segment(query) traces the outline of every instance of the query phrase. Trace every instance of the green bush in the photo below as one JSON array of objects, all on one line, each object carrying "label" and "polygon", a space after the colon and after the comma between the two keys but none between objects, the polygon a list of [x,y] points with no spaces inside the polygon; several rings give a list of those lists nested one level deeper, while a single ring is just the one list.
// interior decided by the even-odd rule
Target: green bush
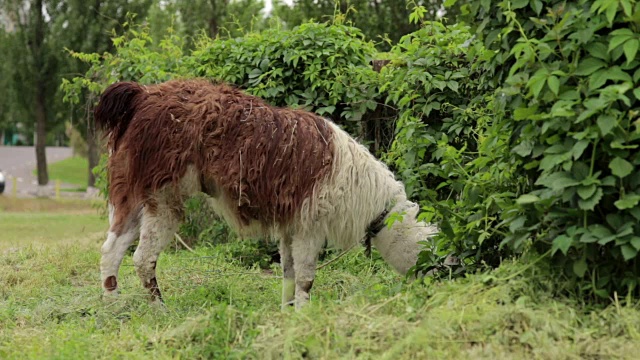
[{"label": "green bush", "polygon": [[190,246],[204,244],[217,244],[229,242],[235,237],[228,226],[217,216],[207,203],[206,198],[203,194],[198,194],[191,197],[185,201],[185,209],[184,220],[179,229],[179,233],[186,244]]},{"label": "green bush", "polygon": [[376,74],[369,65],[376,53],[373,43],[366,41],[359,29],[340,24],[305,23],[291,30],[270,29],[260,33],[250,33],[241,38],[222,40],[201,39],[191,58],[194,75],[221,80],[237,85],[277,106],[301,107],[332,119],[337,122],[360,120],[367,111],[376,108]]},{"label": "green bush", "polygon": [[[358,121],[382,107],[398,117],[394,125],[386,123],[381,129],[393,130],[393,142],[383,159],[401,176],[411,197],[422,204],[422,219],[439,223],[442,231],[422,252],[415,270],[422,272],[441,267],[449,254],[463,259],[454,275],[497,264],[506,257],[530,250],[544,255],[578,290],[605,297],[615,292],[638,294],[638,252],[640,248],[640,162],[639,89],[640,5],[631,0],[606,0],[567,2],[544,0],[462,2],[448,1],[471,27],[460,24],[447,27],[435,22],[423,23],[421,29],[403,38],[385,57],[392,62],[378,74],[370,68],[369,61],[379,56],[371,43],[364,40],[359,30],[339,24],[305,24],[291,30],[272,29],[227,40],[200,39],[194,51],[185,55],[180,38],[172,34],[156,45],[144,28],[135,28],[114,40],[115,54],[72,54],[94,65],[84,77],[63,83],[69,101],[76,101],[80,89],[86,88],[97,94],[114,80],[133,79],[147,84],[177,77],[201,76],[231,82],[277,106],[302,107],[334,119],[356,135],[366,133]],[[202,238],[223,230],[198,219],[207,211],[195,202],[189,224],[182,231]],[[419,23],[425,10],[417,6],[410,18]]]},{"label": "green bush", "polygon": [[483,96],[488,93],[482,75],[482,58],[487,56],[481,45],[472,41],[472,36],[467,27],[460,25],[445,27],[442,23],[432,22],[423,25],[422,29],[404,37],[391,50],[392,62],[382,70],[382,83],[380,91],[386,95],[386,102],[397,109],[396,135],[392,147],[385,157],[402,176],[410,196],[426,199],[428,194],[439,198],[448,197],[450,189],[436,189],[448,177],[447,170],[436,166],[446,150],[442,143],[449,144],[458,149],[466,148],[469,152],[475,152],[477,148],[475,134],[478,108],[485,105]]},{"label": "green bush", "polygon": [[477,33],[496,54],[492,61],[496,80],[503,83],[500,93],[505,100],[507,113],[506,130],[511,133],[512,162],[516,165],[513,173],[526,180],[526,193],[518,197],[516,204],[504,212],[503,219],[510,226],[503,243],[515,249],[523,249],[531,245],[541,253],[551,253],[551,261],[582,292],[608,298],[613,292],[638,294],[638,251],[640,247],[640,206],[640,158],[636,149],[640,143],[640,132],[638,126],[640,63],[636,54],[640,43],[640,4],[630,1],[583,1],[572,2],[524,0],[520,1],[477,2],[468,7],[470,20],[483,19]]},{"label": "green bush", "polygon": [[[439,223],[443,232],[428,242],[418,261],[416,271],[423,272],[442,267],[448,255],[454,255],[463,261],[453,271],[458,275],[487,265],[497,266],[503,258],[510,255],[509,249],[499,247],[506,230],[500,219],[500,213],[514,202],[510,199],[519,181],[513,174],[511,163],[502,160],[509,156],[508,135],[503,129],[501,104],[493,96],[495,88],[490,66],[493,55],[474,39],[469,28],[460,24],[446,27],[438,22],[423,23],[420,30],[404,37],[391,51],[392,63],[382,71],[381,91],[386,95],[386,103],[398,110],[395,136],[392,146],[384,158],[400,176],[405,184],[409,195],[420,202],[423,208],[422,219]],[[419,7],[411,17],[420,20]]]}]

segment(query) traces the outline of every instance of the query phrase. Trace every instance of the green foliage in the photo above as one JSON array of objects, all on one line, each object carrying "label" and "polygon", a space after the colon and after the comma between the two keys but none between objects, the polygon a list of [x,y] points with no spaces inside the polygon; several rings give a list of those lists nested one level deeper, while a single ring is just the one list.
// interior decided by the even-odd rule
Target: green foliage
[{"label": "green foliage", "polygon": [[424,0],[379,0],[375,1],[365,0],[292,0],[293,6],[274,0],[274,15],[290,27],[299,25],[310,20],[318,22],[330,21],[337,17],[344,18],[351,24],[361,30],[368,39],[375,41],[381,50],[388,50],[404,36],[419,29],[419,25],[407,21],[414,7],[420,6],[423,18],[434,20],[438,19],[438,11],[441,7],[441,3]]},{"label": "green foliage", "polygon": [[[488,69],[493,54],[473,39],[468,27],[461,25],[446,26],[437,22],[425,22],[420,30],[405,37],[391,51],[393,62],[382,71],[383,82],[381,89],[386,95],[386,102],[397,109],[396,135],[390,150],[384,157],[393,167],[405,183],[408,194],[421,202],[423,208],[422,219],[439,222],[443,232],[425,246],[415,270],[424,272],[443,267],[449,254],[462,260],[459,266],[455,266],[454,274],[472,271],[485,265],[496,266],[510,252],[499,247],[506,230],[500,218],[501,212],[513,202],[511,198],[519,182],[513,171],[513,164],[504,160],[509,157],[508,132],[504,132],[504,124],[495,120],[502,118],[501,104],[492,96],[494,88]],[[423,13],[418,7],[412,16],[420,22]]]},{"label": "green foliage", "polygon": [[[425,25],[422,29],[403,38],[391,51],[394,61],[382,71],[383,83],[380,90],[387,95],[386,102],[397,108],[398,114],[396,137],[391,150],[386,156],[402,174],[410,196],[426,199],[425,192],[429,192],[436,196],[435,188],[448,176],[446,170],[427,165],[440,160],[447,149],[442,144],[450,144],[457,149],[466,148],[470,151],[476,151],[476,140],[473,133],[476,123],[478,103],[482,101],[484,84],[480,75],[482,70],[482,57],[486,55],[481,45],[471,42],[471,35],[466,27],[459,25],[447,27],[440,23],[434,22]],[[448,191],[444,190],[439,193],[446,198]]]},{"label": "green foliage", "polygon": [[492,62],[493,80],[503,84],[500,93],[506,104],[505,132],[510,133],[514,175],[524,179],[527,186],[521,194],[513,194],[516,203],[504,211],[502,218],[509,227],[503,243],[516,250],[522,250],[530,244],[541,253],[550,253],[552,263],[585,294],[593,294],[606,298],[614,292],[637,294],[640,271],[636,261],[640,244],[639,209],[640,194],[640,168],[636,149],[640,143],[638,121],[640,92],[635,90],[640,79],[640,62],[636,56],[640,36],[640,5],[634,1],[581,1],[570,3],[534,0],[528,1],[476,2],[467,7],[468,21],[482,20],[476,31],[487,47],[497,52]]},{"label": "green foliage", "polygon": [[[524,47],[506,82],[520,91],[522,106],[538,108],[535,114],[527,114],[520,119],[517,130],[521,134],[519,143],[531,146],[531,150],[520,154],[534,171],[532,177],[536,186],[531,194],[539,197],[540,201],[521,207],[517,218],[531,214],[520,231],[536,238],[535,245],[544,248],[550,246],[555,261],[566,268],[567,276],[586,280],[581,286],[584,290],[606,297],[613,292],[637,292],[640,271],[635,260],[640,248],[640,229],[637,225],[640,215],[638,204],[640,189],[640,168],[636,149],[640,143],[640,130],[637,123],[640,104],[640,93],[634,91],[640,79],[640,62],[636,57],[640,32],[640,19],[632,19],[631,14],[640,12],[640,3],[581,2],[576,6],[556,7],[539,20],[547,23],[536,27],[543,33],[538,39],[526,41],[522,32],[520,40]],[[510,21],[517,24],[520,20],[511,14]]]},{"label": "green foliage", "polygon": [[276,262],[280,262],[278,243],[274,241],[250,239],[232,242],[226,247],[225,251],[228,252],[228,257],[236,260],[241,265],[247,268],[252,268],[269,269]]},{"label": "green foliage", "polygon": [[180,227],[179,232],[182,238],[188,245],[215,244],[226,243],[235,238],[230,229],[215,213],[208,205],[204,194],[198,194],[193,196],[185,201],[185,209],[184,220]]},{"label": "green foliage", "polygon": [[360,30],[340,24],[329,25],[325,24],[306,23],[292,30],[270,29],[260,33],[250,33],[241,38],[211,41],[207,39],[202,40],[192,55],[194,75],[226,81],[237,85],[277,106],[302,107],[337,121],[343,120],[360,120],[365,112],[375,108],[376,87],[374,82],[376,75],[369,64],[375,53],[374,45],[364,40]]},{"label": "green foliage", "polygon": [[[422,272],[444,267],[450,254],[463,260],[453,267],[453,276],[486,266],[497,266],[504,258],[532,250],[545,255],[584,293],[602,295],[638,289],[636,260],[640,245],[639,209],[640,195],[638,104],[640,93],[636,88],[640,80],[638,4],[632,1],[564,3],[536,0],[521,2],[448,2],[476,31],[462,24],[448,26],[425,21],[428,11],[418,5],[409,18],[421,28],[401,39],[388,54],[379,55],[358,29],[343,25],[340,17],[332,24],[306,23],[289,31],[275,28],[233,39],[200,38],[191,53],[184,53],[184,40],[172,32],[158,43],[144,27],[131,27],[125,35],[114,37],[114,54],[71,54],[92,65],[85,76],[63,84],[68,100],[75,101],[83,88],[97,94],[112,81],[130,79],[149,84],[177,77],[201,76],[233,83],[275,105],[307,108],[341,123],[354,134],[363,134],[359,121],[381,106],[396,111],[397,123],[382,128],[395,130],[393,144],[383,157],[406,184],[409,195],[421,203],[423,220],[439,222],[442,233],[427,243],[415,269]],[[216,236],[223,228],[201,226],[198,211],[207,212],[196,202],[189,236]],[[392,60],[379,74],[370,69],[369,61],[379,56]]]}]

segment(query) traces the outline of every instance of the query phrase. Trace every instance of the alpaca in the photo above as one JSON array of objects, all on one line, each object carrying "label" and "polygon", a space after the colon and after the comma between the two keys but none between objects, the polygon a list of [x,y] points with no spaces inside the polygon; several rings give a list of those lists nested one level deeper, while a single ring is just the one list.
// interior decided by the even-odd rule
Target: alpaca
[{"label": "alpaca", "polygon": [[[139,243],[133,257],[136,272],[153,301],[162,303],[162,298],[156,277],[156,265],[161,252],[171,240],[183,216],[183,200],[199,191],[207,194],[210,206],[241,236],[271,236],[279,240],[283,276],[282,305],[294,305],[298,309],[309,301],[318,256],[325,243],[346,250],[368,237],[384,258],[397,272],[405,274],[415,263],[420,249],[419,243],[435,233],[437,228],[415,220],[420,207],[407,199],[403,185],[384,164],[373,157],[367,149],[330,121],[306,111],[274,107],[231,86],[197,80],[175,80],[145,87],[133,82],[118,82],[108,87],[101,96],[95,111],[95,120],[108,136],[109,219],[110,227],[101,251],[101,278],[105,295],[116,295],[118,290],[117,273],[126,250],[138,237]],[[389,213],[404,213],[403,221],[388,227],[384,222]]]}]

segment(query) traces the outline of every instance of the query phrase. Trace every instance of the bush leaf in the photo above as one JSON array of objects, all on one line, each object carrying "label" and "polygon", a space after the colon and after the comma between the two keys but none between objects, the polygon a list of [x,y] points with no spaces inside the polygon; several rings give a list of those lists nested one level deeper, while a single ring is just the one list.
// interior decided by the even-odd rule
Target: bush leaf
[{"label": "bush leaf", "polygon": [[627,59],[627,64],[631,63],[635,58],[638,50],[639,44],[639,40],[637,39],[630,39],[624,43],[623,49],[626,57]]},{"label": "bush leaf", "polygon": [[614,204],[618,209],[623,210],[632,208],[636,206],[640,201],[640,195],[635,194],[632,194],[628,195],[624,195],[621,199],[616,201]]},{"label": "bush leaf", "polygon": [[587,76],[604,67],[606,64],[605,62],[599,59],[592,57],[588,57],[581,61],[576,70],[573,74],[580,76]]},{"label": "bush leaf", "polygon": [[539,201],[540,199],[538,196],[530,194],[525,194],[521,196],[516,200],[516,203],[521,205],[534,203]]},{"label": "bush leaf", "polygon": [[620,247],[623,256],[626,261],[628,261],[636,257],[638,250],[632,246],[627,244],[625,244]]},{"label": "bush leaf", "polygon": [[560,81],[559,80],[554,74],[547,79],[547,83],[552,92],[557,96],[559,92]]},{"label": "bush leaf", "polygon": [[573,265],[573,270],[576,275],[581,278],[584,277],[585,274],[587,270],[587,265],[586,260],[585,258],[581,258],[581,259],[574,262]]},{"label": "bush leaf", "polygon": [[569,236],[563,234],[557,237],[553,240],[552,247],[552,255],[556,253],[558,249],[559,250],[565,255],[567,254],[568,250],[571,246],[573,241]]},{"label": "bush leaf", "polygon": [[619,157],[617,157],[608,165],[614,175],[620,178],[623,178],[629,175],[633,170],[633,165],[626,160]]}]

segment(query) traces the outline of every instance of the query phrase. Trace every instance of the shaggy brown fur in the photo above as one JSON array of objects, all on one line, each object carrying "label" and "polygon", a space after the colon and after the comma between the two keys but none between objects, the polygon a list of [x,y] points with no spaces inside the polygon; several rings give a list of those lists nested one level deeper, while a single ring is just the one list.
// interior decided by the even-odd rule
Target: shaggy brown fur
[{"label": "shaggy brown fur", "polygon": [[[255,219],[266,227],[275,224],[285,224],[292,220],[304,201],[312,195],[316,185],[331,172],[333,157],[333,134],[323,118],[308,112],[272,107],[259,98],[244,93],[226,85],[214,85],[204,80],[177,80],[145,87],[129,82],[112,84],[103,94],[95,111],[95,122],[109,133],[109,146],[112,152],[108,166],[110,185],[110,201],[118,210],[113,225],[118,233],[126,226],[125,222],[127,215],[144,205],[153,212],[153,193],[170,184],[177,185],[191,164],[200,171],[201,189],[213,196],[224,196],[237,206],[236,215],[243,225]],[[182,199],[175,197],[175,210],[180,213]]]}]

